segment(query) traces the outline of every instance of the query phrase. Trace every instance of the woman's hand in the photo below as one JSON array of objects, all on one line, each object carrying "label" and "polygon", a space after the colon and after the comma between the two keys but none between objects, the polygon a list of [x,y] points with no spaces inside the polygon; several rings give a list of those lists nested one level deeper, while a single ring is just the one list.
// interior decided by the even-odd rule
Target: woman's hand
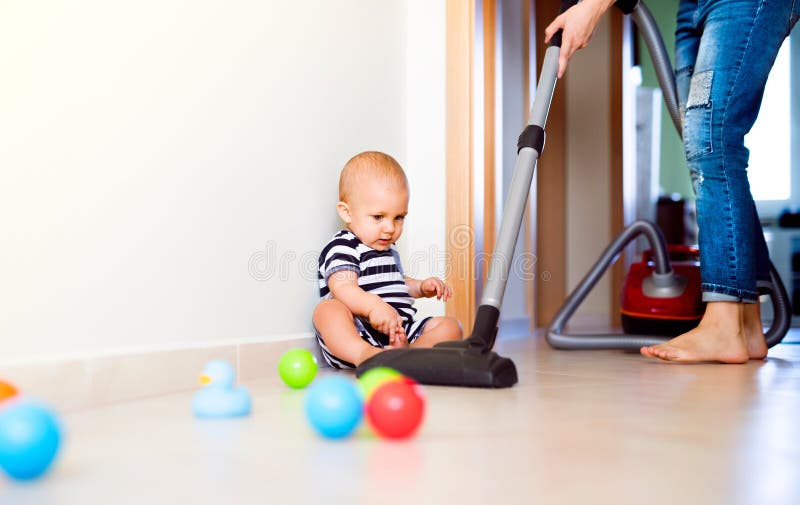
[{"label": "woman's hand", "polygon": [[545,42],[547,43],[558,30],[562,30],[562,40],[559,58],[558,78],[563,77],[569,60],[577,50],[586,47],[602,15],[612,4],[614,0],[583,0],[555,18],[545,30]]}]

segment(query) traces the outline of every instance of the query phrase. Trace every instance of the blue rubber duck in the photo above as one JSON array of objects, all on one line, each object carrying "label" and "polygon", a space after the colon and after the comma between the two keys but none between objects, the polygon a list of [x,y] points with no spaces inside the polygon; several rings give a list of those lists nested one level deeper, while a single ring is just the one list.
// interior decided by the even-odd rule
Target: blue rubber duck
[{"label": "blue rubber duck", "polygon": [[227,362],[220,360],[214,360],[207,363],[200,378],[200,382],[204,387],[194,395],[192,405],[195,416],[199,418],[225,418],[247,416],[251,410],[251,399],[249,391],[244,387],[234,387],[235,373],[233,367]]}]

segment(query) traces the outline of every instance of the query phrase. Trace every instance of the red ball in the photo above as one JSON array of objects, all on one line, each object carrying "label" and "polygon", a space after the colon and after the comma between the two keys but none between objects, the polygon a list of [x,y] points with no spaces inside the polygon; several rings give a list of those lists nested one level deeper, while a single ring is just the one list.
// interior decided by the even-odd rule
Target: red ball
[{"label": "red ball", "polygon": [[412,380],[387,382],[376,389],[366,404],[366,414],[369,424],[376,433],[385,438],[401,439],[411,436],[420,425],[424,415],[425,403],[423,394],[419,386]]}]

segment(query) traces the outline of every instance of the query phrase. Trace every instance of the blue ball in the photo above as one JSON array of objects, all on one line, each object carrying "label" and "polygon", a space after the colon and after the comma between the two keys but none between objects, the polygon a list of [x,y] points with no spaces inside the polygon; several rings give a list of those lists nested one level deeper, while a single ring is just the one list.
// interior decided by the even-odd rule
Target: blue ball
[{"label": "blue ball", "polygon": [[363,402],[358,388],[354,382],[339,376],[331,376],[315,381],[308,390],[305,402],[305,409],[308,420],[315,430],[325,437],[330,438],[342,438],[348,436],[357,427],[363,416]]},{"label": "blue ball", "polygon": [[10,477],[20,480],[29,480],[37,478],[47,471],[54,459],[60,446],[61,432],[58,421],[53,413],[46,407],[36,402],[24,400],[12,403],[0,409],[0,466]]}]

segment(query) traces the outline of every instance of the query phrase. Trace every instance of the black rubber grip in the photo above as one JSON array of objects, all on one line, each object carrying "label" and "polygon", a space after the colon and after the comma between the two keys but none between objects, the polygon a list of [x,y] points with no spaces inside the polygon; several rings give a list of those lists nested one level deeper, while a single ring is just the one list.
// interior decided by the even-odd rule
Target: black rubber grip
[{"label": "black rubber grip", "polygon": [[548,47],[559,47],[560,49],[562,42],[562,31],[560,28],[551,38]]},{"label": "black rubber grip", "polygon": [[632,13],[638,4],[640,0],[618,0],[615,2],[615,6],[622,11],[625,15]]},{"label": "black rubber grip", "polygon": [[518,147],[518,153],[525,147],[530,147],[536,150],[539,156],[541,156],[545,141],[545,132],[542,127],[535,125],[528,125],[519,136],[517,147]]}]

